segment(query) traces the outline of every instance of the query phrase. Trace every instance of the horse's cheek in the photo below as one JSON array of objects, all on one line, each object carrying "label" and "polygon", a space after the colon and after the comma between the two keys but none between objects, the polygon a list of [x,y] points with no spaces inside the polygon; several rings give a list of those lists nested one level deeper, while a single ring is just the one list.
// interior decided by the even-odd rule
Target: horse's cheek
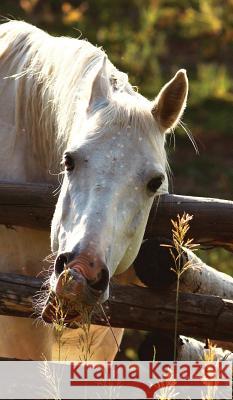
[{"label": "horse's cheek", "polygon": [[153,203],[153,198],[149,202],[147,207],[142,208],[143,212],[140,210],[135,216],[130,226],[128,232],[130,237],[130,242],[128,247],[125,252],[124,256],[119,264],[115,273],[118,274],[123,272],[127,270],[131,266],[135,259],[139,251],[143,238],[150,210]]},{"label": "horse's cheek", "polygon": [[143,233],[141,233],[142,232],[136,234],[131,242],[124,255],[115,272],[115,274],[119,274],[124,272],[125,271],[131,266],[139,251],[143,236]]}]

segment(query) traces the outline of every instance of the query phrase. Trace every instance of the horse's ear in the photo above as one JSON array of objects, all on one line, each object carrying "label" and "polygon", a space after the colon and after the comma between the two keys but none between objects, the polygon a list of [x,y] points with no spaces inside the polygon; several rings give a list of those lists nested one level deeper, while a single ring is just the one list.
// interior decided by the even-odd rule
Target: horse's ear
[{"label": "horse's ear", "polygon": [[89,102],[88,111],[92,111],[96,104],[97,104],[101,102],[106,102],[109,100],[110,94],[109,83],[107,75],[107,70],[106,66],[107,62],[107,56],[105,55],[102,59],[100,63],[98,65],[96,69],[96,74],[93,81],[91,89],[90,99]]},{"label": "horse's ear", "polygon": [[161,90],[155,101],[154,105],[152,109],[152,113],[154,117],[159,124],[161,130],[165,132],[165,131],[174,127],[179,121],[185,108],[187,99],[188,89],[188,81],[185,69],[180,69],[176,74]]}]

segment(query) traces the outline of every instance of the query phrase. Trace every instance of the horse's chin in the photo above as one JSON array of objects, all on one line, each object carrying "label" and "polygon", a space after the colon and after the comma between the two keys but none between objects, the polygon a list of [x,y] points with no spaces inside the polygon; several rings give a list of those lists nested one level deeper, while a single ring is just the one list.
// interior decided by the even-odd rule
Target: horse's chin
[{"label": "horse's chin", "polygon": [[78,322],[81,320],[81,313],[74,310],[70,310],[68,306],[58,306],[58,300],[53,292],[51,292],[48,297],[42,311],[41,316],[44,322],[50,324],[67,325],[75,321]]}]

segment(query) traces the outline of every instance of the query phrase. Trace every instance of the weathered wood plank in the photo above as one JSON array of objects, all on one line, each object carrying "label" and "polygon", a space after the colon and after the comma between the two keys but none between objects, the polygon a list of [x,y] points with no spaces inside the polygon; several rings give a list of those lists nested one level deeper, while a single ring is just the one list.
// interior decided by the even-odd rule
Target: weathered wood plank
[{"label": "weathered wood plank", "polygon": [[[175,266],[173,257],[170,252],[168,247],[164,247],[163,245],[173,245],[172,241],[162,239],[160,240],[152,238],[144,241],[141,246],[140,251],[134,262],[134,269],[139,279],[148,287],[149,287],[155,291],[162,288],[171,289],[176,287],[177,278],[177,274],[174,273]],[[187,292],[213,295],[228,299],[233,300],[233,277],[207,265],[190,250],[186,249],[183,253],[180,262],[180,266],[182,269],[188,260],[189,264],[189,268],[184,271],[180,278],[180,291]],[[177,258],[178,254],[173,247],[173,253]]]},{"label": "weathered wood plank", "polygon": [[[174,330],[175,307],[175,294],[169,290],[155,293],[149,289],[135,286],[123,286],[112,284],[111,288],[109,301],[104,304],[105,311],[108,316],[112,326],[148,330],[162,329],[170,332]],[[178,328],[179,334],[210,338],[215,339],[233,341],[233,301],[221,299],[220,297],[185,293],[181,293],[179,305],[179,319]],[[27,317],[35,317],[32,305],[32,299],[42,283],[41,279],[30,277],[26,277],[14,274],[0,274],[0,314]],[[106,325],[106,322],[102,315],[94,314],[92,322],[99,324]]]},{"label": "weathered wood plank", "polygon": [[[181,214],[185,211],[190,214],[195,215],[190,224],[190,234],[197,242],[208,245],[221,245],[233,250],[233,202],[224,200],[174,195],[164,195],[160,197],[159,204],[155,203],[150,215],[146,231],[145,237],[153,237],[157,236],[170,237],[171,233],[171,218],[176,218],[177,214]],[[10,226],[13,225],[19,225],[39,229],[48,230],[57,198],[54,194],[54,186],[45,184],[15,184],[4,182],[0,182],[0,223]]]},{"label": "weathered wood plank", "polygon": [[193,220],[190,223],[190,236],[198,243],[213,246],[223,246],[233,251],[233,235],[232,231],[233,217],[233,202],[231,201],[219,199],[198,197],[175,195],[162,195],[157,210],[156,203],[152,209],[149,220],[147,225],[146,236],[149,237],[157,236],[171,238],[171,219],[176,219],[177,214],[181,215],[185,212],[194,216]]},{"label": "weathered wood plank", "polygon": [[17,225],[39,229],[47,230],[49,228],[55,205],[57,200],[53,193],[55,189],[52,185],[42,184],[16,184],[4,182],[0,182],[0,223],[10,226]]}]

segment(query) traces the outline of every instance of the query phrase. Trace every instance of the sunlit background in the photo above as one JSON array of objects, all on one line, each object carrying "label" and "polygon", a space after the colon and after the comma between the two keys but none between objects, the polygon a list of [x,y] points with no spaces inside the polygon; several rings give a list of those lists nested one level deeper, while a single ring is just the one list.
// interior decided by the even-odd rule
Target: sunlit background
[{"label": "sunlit background", "polygon": [[[152,100],[163,84],[180,68],[186,68],[190,83],[190,90],[187,107],[183,119],[184,126],[193,134],[199,150],[199,156],[195,151],[184,130],[180,128],[176,129],[175,137],[168,138],[168,154],[174,177],[170,190],[174,193],[179,194],[220,198],[232,200],[233,192],[233,0],[89,0],[85,1],[77,0],[70,1],[56,0],[0,0],[0,14],[4,17],[23,19],[36,25],[55,35],[68,35],[74,37],[86,38],[92,43],[103,47],[112,62],[121,70],[128,73],[131,83],[137,86],[141,93]],[[233,255],[223,250],[201,251],[201,257],[211,265],[233,275]],[[128,358],[137,358],[133,345],[135,334],[130,332],[126,341],[132,345],[125,348]]]}]

